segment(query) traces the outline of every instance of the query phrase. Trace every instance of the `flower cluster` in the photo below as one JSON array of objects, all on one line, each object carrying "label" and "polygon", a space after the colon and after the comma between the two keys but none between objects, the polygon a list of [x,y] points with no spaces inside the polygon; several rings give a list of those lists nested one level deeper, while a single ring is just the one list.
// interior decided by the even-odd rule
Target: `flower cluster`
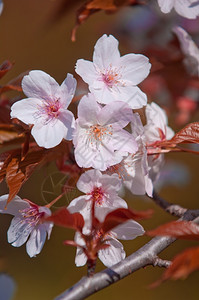
[{"label": "flower cluster", "polygon": [[[127,209],[127,203],[119,196],[120,190],[124,187],[128,188],[133,194],[143,195],[146,193],[152,197],[153,191],[153,183],[157,178],[163,163],[163,154],[151,155],[158,150],[161,142],[171,139],[174,133],[167,125],[167,118],[165,112],[155,103],[147,104],[147,97],[137,85],[148,76],[151,65],[147,57],[139,54],[128,54],[121,57],[118,48],[118,41],[112,36],[103,35],[96,43],[92,62],[81,59],[76,62],[76,71],[88,85],[90,92],[82,97],[77,108],[77,120],[68,108],[75,94],[76,86],[76,79],[70,73],[60,86],[52,77],[42,71],[34,70],[23,78],[22,87],[25,94],[28,98],[15,102],[11,108],[11,118],[16,118],[30,126],[31,133],[38,145],[48,149],[59,145],[63,139],[73,142],[75,162],[81,168],[91,168],[81,175],[77,183],[77,188],[85,194],[72,200],[67,209],[71,213],[80,213],[84,219],[84,227],[81,235],[77,232],[75,238],[77,247],[76,266],[84,265],[88,258],[84,249],[85,243],[81,236],[88,236],[93,229],[93,217],[102,225],[108,213],[118,209]],[[8,241],[17,248],[26,242],[27,253],[32,257],[40,253],[46,238],[50,236],[53,224],[43,220],[52,214],[48,206],[41,207],[27,200],[22,200],[17,196],[5,207],[8,196],[4,195],[0,199],[0,212],[10,214],[14,216],[8,231]],[[117,239],[132,239],[143,234],[144,230],[142,226],[133,220],[128,220],[112,229],[103,236],[103,242],[107,247],[99,248],[98,256],[107,267],[124,259],[125,253],[122,245]],[[135,109],[141,109],[145,115],[146,123],[142,123],[139,113],[134,113]],[[103,233],[94,231],[98,235]]]}]

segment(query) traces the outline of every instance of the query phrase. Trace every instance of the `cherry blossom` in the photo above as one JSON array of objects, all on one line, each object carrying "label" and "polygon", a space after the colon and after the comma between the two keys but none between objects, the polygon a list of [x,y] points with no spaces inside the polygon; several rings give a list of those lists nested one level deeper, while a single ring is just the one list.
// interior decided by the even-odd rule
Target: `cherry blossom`
[{"label": "cherry blossom", "polygon": [[152,102],[152,103],[147,105],[145,113],[146,113],[147,124],[144,127],[144,132],[146,143],[148,146],[153,144],[158,141],[168,139],[166,140],[170,140],[174,135],[174,131],[168,126],[168,119],[166,114],[164,110],[157,105],[156,103]]},{"label": "cherry blossom", "polygon": [[26,124],[33,124],[31,132],[37,143],[40,147],[50,148],[54,147],[60,143],[62,139],[71,140],[74,126],[74,117],[72,112],[67,109],[74,95],[76,87],[76,81],[71,74],[68,74],[66,78],[60,86],[58,84],[53,78],[43,71],[35,70],[23,77],[22,86],[24,92],[28,98],[18,101],[11,106],[11,118],[17,118]]},{"label": "cherry blossom", "polygon": [[199,49],[194,42],[191,37],[183,28],[179,26],[175,26],[173,29],[173,31],[177,36],[179,40],[183,54],[185,55],[184,63],[187,68],[187,69],[192,75],[196,75],[199,76]]},{"label": "cherry blossom", "polygon": [[83,59],[79,59],[76,64],[76,71],[89,86],[89,90],[94,94],[98,102],[101,103],[107,104],[113,101],[123,101],[128,103],[130,107],[134,109],[143,107],[147,102],[147,96],[136,86],[148,76],[151,65],[148,60],[148,58],[143,55],[137,54],[128,54],[121,57],[118,48],[118,40],[113,37],[112,35],[108,36],[105,34],[100,38],[99,38],[94,48],[93,58],[93,62],[88,61]]},{"label": "cherry blossom", "polygon": [[153,191],[153,184],[158,178],[161,170],[164,163],[164,155],[147,155],[147,153],[156,148],[156,143],[159,141],[172,138],[174,134],[173,130],[167,126],[168,122],[166,114],[157,104],[151,103],[146,106],[146,117],[147,123],[144,127],[138,114],[134,114],[134,120],[131,124],[132,135],[133,135],[138,145],[138,150],[135,154],[130,154],[122,160],[119,164],[112,166],[108,169],[108,172],[113,173],[117,173],[122,180],[125,186],[134,194],[139,195],[144,195],[146,192],[151,198]]},{"label": "cherry blossom", "polygon": [[84,219],[91,219],[91,209],[93,201],[95,202],[95,213],[97,216],[100,215],[99,217],[100,221],[104,216],[104,212],[101,208],[106,208],[106,214],[108,208],[109,211],[113,210],[117,208],[127,208],[127,204],[123,199],[118,196],[118,193],[122,185],[121,181],[117,174],[109,175],[103,174],[98,170],[89,170],[81,175],[77,183],[77,187],[81,192],[85,193],[85,195],[78,197],[71,201],[71,202],[67,208],[71,213],[80,212],[84,217]]},{"label": "cherry blossom", "polygon": [[158,0],[158,3],[162,12],[164,13],[168,13],[174,8],[178,14],[186,18],[191,19],[195,19],[198,15],[199,17],[199,2],[196,0]]},{"label": "cherry blossom", "polygon": [[[98,256],[99,258],[105,266],[110,267],[124,259],[126,256],[122,243],[119,242],[118,239],[123,240],[132,240],[138,236],[144,235],[144,230],[142,226],[138,223],[132,220],[130,220],[116,227],[105,235],[103,239],[109,247],[104,249],[100,249],[98,252]],[[87,257],[84,252],[82,248],[78,247],[77,249],[75,261],[76,266],[81,266],[85,265],[87,261]],[[84,247],[85,243],[80,234],[76,232],[75,239],[77,244]],[[109,210],[104,209],[104,213],[102,214],[98,212],[96,215],[100,219],[101,223]],[[90,234],[89,223],[88,220],[83,229],[83,234]],[[96,234],[96,238],[97,238],[104,233],[99,231]]]},{"label": "cherry blossom", "polygon": [[[76,121],[76,128],[74,132],[74,136],[73,141],[75,148],[74,152],[76,161],[79,166],[87,168],[92,167],[104,171],[111,165],[118,163],[122,160],[123,156],[129,153],[135,153],[137,150],[137,145],[135,140],[131,134],[121,128],[125,127],[134,118],[132,111],[128,105],[120,101],[115,101],[114,104],[109,104],[103,107],[96,102],[95,98],[92,94],[88,94],[88,96],[84,96],[81,100],[78,106],[78,118]],[[114,155],[116,150],[118,155]]]},{"label": "cherry blossom", "polygon": [[0,213],[13,215],[14,217],[12,220],[7,234],[8,238],[8,242],[12,244],[15,247],[19,247],[25,243],[26,243],[26,250],[29,256],[33,257],[40,253],[46,240],[47,235],[49,240],[53,224],[48,222],[42,223],[41,219],[45,216],[51,215],[51,211],[46,207],[38,206],[34,204],[28,200],[23,200],[17,196],[7,205],[6,210],[5,208],[8,197],[8,195],[4,195],[0,197]]},{"label": "cherry blossom", "polygon": [[141,120],[138,114],[134,114],[134,122],[131,123],[132,134],[134,137],[138,145],[138,151],[134,154],[130,154],[126,157],[118,164],[110,167],[108,172],[113,173],[117,173],[123,181],[125,187],[129,189],[133,194],[140,195],[144,195],[146,192],[150,196],[152,196],[153,186],[151,179],[149,177],[149,169],[147,157],[147,151],[145,141],[144,132],[144,128],[142,124]]}]

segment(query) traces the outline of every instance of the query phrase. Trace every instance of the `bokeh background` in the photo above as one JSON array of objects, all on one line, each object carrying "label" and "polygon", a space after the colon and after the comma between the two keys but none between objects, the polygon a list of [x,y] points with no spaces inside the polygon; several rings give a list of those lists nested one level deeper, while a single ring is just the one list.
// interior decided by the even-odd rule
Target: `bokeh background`
[{"label": "bokeh background", "polygon": [[[19,0],[15,1],[5,0],[3,13],[0,17],[0,62],[8,59],[16,64],[3,80],[3,84],[26,70],[39,69],[48,73],[61,83],[69,72],[75,75],[74,66],[78,58],[91,59],[94,45],[96,41],[103,33],[112,34],[119,39],[121,53],[136,52],[144,53],[146,45],[142,32],[151,24],[157,32],[163,22],[168,22],[170,28],[178,16],[174,15],[169,17],[158,13],[157,7],[151,16],[149,10],[145,10],[145,14],[134,8],[126,8],[116,14],[106,14],[101,12],[94,15],[78,29],[76,43],[70,42],[71,30],[74,26],[76,10],[81,1],[72,5],[62,17],[55,21],[54,16],[58,6],[63,0]],[[6,234],[11,218],[3,214],[0,218],[0,271],[10,274],[15,280],[17,287],[14,300],[50,300],[71,286],[86,274],[86,267],[76,268],[74,263],[75,249],[63,245],[61,241],[73,238],[73,233],[67,229],[53,228],[51,239],[47,241],[41,253],[35,258],[29,258],[24,247],[15,248],[7,243]],[[190,299],[194,300],[199,298],[198,284],[199,280],[199,272],[194,272],[185,281],[167,282],[155,289],[149,289],[148,285],[157,279],[163,271],[158,268],[147,267],[106,289],[90,297],[91,300],[108,299],[122,300],[127,299],[146,299],[150,300],[161,299]],[[199,194],[198,174],[199,162],[197,155],[181,154],[168,154],[167,163],[157,187],[162,197],[170,201],[189,208],[198,208]],[[56,172],[55,166],[52,164],[36,172],[23,187],[19,195],[32,200],[39,204],[45,205],[42,188],[48,177]],[[151,229],[158,225],[173,219],[154,205],[151,201],[144,197],[136,197],[127,192],[125,197],[128,201],[129,206],[138,209],[155,208],[154,219],[142,222],[145,229]],[[186,247],[196,245],[197,243],[179,241],[172,245],[159,256],[168,260]],[[137,249],[150,239],[143,237],[135,240],[123,243],[128,255]],[[170,38],[167,30],[164,35],[159,34],[159,43],[166,43],[164,39]],[[195,33],[199,27],[199,22],[187,22]],[[7,188],[4,182],[0,187],[1,195],[7,193]],[[170,120],[175,129],[180,129],[174,122],[175,114],[171,114]],[[198,121],[198,112],[191,117],[190,121]],[[96,270],[100,270],[105,267],[99,262]],[[80,85],[82,90],[86,89],[84,85]],[[159,98],[153,100],[158,102]],[[178,77],[173,79],[178,81]]]}]

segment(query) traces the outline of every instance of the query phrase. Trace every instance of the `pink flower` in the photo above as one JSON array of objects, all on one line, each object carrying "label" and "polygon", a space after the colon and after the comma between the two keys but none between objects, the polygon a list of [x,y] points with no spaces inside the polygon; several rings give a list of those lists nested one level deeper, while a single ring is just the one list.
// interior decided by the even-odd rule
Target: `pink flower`
[{"label": "pink flower", "polygon": [[185,55],[184,63],[187,69],[191,75],[195,75],[199,76],[199,49],[194,42],[191,37],[184,29],[179,26],[175,26],[173,29],[173,31],[177,36],[179,40],[183,54]]},{"label": "pink flower", "polygon": [[[116,227],[112,230],[107,233],[104,238],[105,244],[109,244],[109,247],[98,251],[98,256],[99,258],[105,266],[110,267],[124,259],[126,255],[122,243],[119,242],[118,239],[125,240],[132,240],[138,236],[144,235],[144,230],[142,226],[138,223],[132,220],[130,220]],[[81,266],[85,265],[87,261],[87,257],[84,252],[82,248],[78,247],[77,249],[75,261],[76,266]],[[75,239],[76,243],[84,247],[85,243],[80,234],[76,232]],[[83,234],[90,234],[89,223],[88,220],[83,229]],[[100,218],[102,222],[106,214],[103,214],[103,217]],[[99,231],[97,235],[103,234]],[[99,212],[97,217],[100,216]],[[107,214],[110,211],[106,211]]]},{"label": "pink flower", "polygon": [[13,215],[14,217],[12,220],[7,234],[8,238],[8,242],[12,244],[15,247],[19,247],[25,243],[26,243],[26,250],[29,256],[33,257],[40,253],[43,247],[47,234],[49,240],[52,229],[53,224],[48,222],[42,223],[41,219],[45,216],[51,215],[51,211],[46,207],[38,206],[34,204],[27,200],[23,200],[17,196],[7,205],[7,209],[5,209],[6,203],[9,195],[4,195],[0,197],[0,213]]},{"label": "pink flower", "polygon": [[98,102],[106,104],[110,103],[113,101],[123,101],[128,103],[130,107],[134,109],[143,107],[147,102],[147,96],[136,86],[148,76],[151,65],[149,62],[147,57],[139,54],[128,54],[121,57],[118,48],[118,41],[112,35],[108,36],[104,34],[97,42],[94,49],[93,59],[93,63],[82,59],[77,60],[76,71],[89,86],[89,90],[94,94]]},{"label": "pink flower", "polygon": [[168,119],[166,114],[164,110],[155,103],[153,101],[152,103],[147,105],[145,114],[146,112],[147,123],[144,127],[144,132],[145,138],[147,145],[149,145],[161,140],[167,139],[167,140],[171,139],[174,135],[174,131],[168,126]]},{"label": "pink flower", "polygon": [[71,74],[68,74],[66,78],[60,86],[58,84],[51,76],[42,71],[34,70],[24,77],[22,81],[22,87],[24,92],[28,98],[18,101],[11,106],[11,118],[17,118],[26,124],[32,124],[34,125],[31,132],[37,143],[40,147],[51,148],[59,144],[63,138],[67,140],[71,140],[74,126],[74,117],[72,112],[67,109],[74,95],[76,87],[76,81]]},{"label": "pink flower", "polygon": [[100,215],[99,220],[103,219],[104,213],[103,208],[109,209],[109,211],[118,208],[127,208],[126,202],[121,198],[118,195],[122,183],[117,174],[109,175],[103,174],[98,170],[89,170],[81,175],[77,183],[77,188],[82,192],[87,194],[74,199],[71,202],[67,208],[71,213],[80,212],[84,217],[84,219],[91,219],[91,209],[93,201],[95,202],[95,213],[97,216]]},{"label": "pink flower", "polygon": [[[79,166],[87,168],[92,167],[103,171],[107,169],[110,165],[114,165],[122,160],[123,156],[129,153],[135,153],[137,150],[137,145],[133,136],[121,128],[125,127],[133,118],[133,113],[129,106],[125,103],[117,101],[113,104],[109,104],[103,107],[96,102],[95,98],[92,94],[88,94],[88,96],[84,96],[81,100],[78,106],[78,118],[76,121],[76,128],[74,134],[73,142],[75,147],[75,152],[74,152],[76,161]],[[117,158],[115,155],[115,151],[117,151]]]},{"label": "pink flower", "polygon": [[158,3],[162,12],[164,13],[168,13],[174,8],[178,14],[186,18],[191,19],[195,19],[198,15],[199,17],[199,2],[196,0],[158,0]]}]

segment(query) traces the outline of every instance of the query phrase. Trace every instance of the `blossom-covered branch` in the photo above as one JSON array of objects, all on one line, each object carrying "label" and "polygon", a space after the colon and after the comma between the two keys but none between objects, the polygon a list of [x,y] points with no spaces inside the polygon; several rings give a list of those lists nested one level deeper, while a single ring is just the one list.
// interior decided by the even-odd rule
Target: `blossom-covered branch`
[{"label": "blossom-covered branch", "polygon": [[[79,300],[84,299],[102,289],[103,289],[120,280],[140,269],[150,265],[155,266],[157,265],[157,255],[160,253],[175,241],[176,239],[172,237],[155,237],[150,241],[138,250],[119,263],[96,274],[92,277],[84,277],[72,287],[67,290],[60,295],[54,300]],[[189,221],[193,221],[199,224],[199,210],[187,210],[184,215],[183,219]],[[165,264],[161,265],[165,268]],[[169,264],[167,261],[167,267]],[[161,266],[159,263],[158,266]]]}]

